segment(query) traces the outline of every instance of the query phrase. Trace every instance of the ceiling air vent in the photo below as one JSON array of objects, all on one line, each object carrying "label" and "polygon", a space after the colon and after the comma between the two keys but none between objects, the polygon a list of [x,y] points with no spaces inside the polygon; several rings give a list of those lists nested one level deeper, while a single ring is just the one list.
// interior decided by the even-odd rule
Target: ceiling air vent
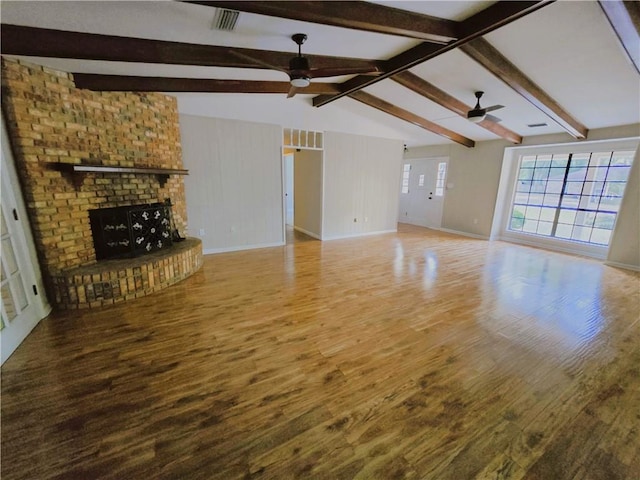
[{"label": "ceiling air vent", "polygon": [[547,126],[547,123],[534,123],[532,124],[528,124],[527,126],[531,128],[534,128]]},{"label": "ceiling air vent", "polygon": [[234,30],[239,16],[239,12],[234,10],[219,8],[216,12],[213,20],[212,29],[219,30],[228,31],[232,31]]}]

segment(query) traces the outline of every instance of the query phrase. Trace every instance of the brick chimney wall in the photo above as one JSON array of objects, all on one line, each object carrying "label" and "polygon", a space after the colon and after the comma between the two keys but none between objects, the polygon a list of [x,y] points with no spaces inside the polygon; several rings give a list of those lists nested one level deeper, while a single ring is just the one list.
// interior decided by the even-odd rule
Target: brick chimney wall
[{"label": "brick chimney wall", "polygon": [[172,214],[178,231],[183,235],[186,230],[186,208],[183,178],[172,174],[162,188],[155,174],[88,173],[79,184],[74,184],[71,175],[54,169],[56,162],[129,167],[183,168],[181,151],[177,103],[175,98],[157,93],[95,92],[76,88],[71,74],[19,61],[2,58],[2,106],[41,264],[45,278],[70,268],[94,264],[96,260],[88,214],[89,209],[161,202],[169,198],[173,204]]}]

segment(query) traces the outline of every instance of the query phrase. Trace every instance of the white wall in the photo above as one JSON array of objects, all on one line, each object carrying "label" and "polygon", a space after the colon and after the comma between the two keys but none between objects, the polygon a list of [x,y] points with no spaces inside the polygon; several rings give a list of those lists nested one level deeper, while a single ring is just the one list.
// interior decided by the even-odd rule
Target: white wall
[{"label": "white wall", "polygon": [[315,150],[302,150],[295,152],[294,158],[294,225],[296,229],[314,237],[320,239],[322,235],[322,199],[323,181],[322,152]]},{"label": "white wall", "polygon": [[402,141],[332,132],[326,132],[324,139],[324,205],[322,239],[329,239],[363,235],[397,230],[397,224],[399,193],[403,147]]},{"label": "white wall", "polygon": [[189,170],[189,175],[185,177],[185,191],[189,224],[189,234],[202,238],[204,253],[279,245],[284,244],[283,215],[282,131],[279,126],[273,125],[186,115],[180,115],[180,125],[184,167]]}]

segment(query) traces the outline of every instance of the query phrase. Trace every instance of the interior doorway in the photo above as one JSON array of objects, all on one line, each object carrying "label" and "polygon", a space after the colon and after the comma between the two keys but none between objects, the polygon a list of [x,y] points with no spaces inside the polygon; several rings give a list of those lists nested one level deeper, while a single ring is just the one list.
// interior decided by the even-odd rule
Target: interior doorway
[{"label": "interior doorway", "polygon": [[403,172],[403,185],[400,195],[399,210],[399,222],[431,228],[441,228],[446,185],[446,178],[448,162],[448,158],[443,157],[435,158],[413,159],[404,161]]}]

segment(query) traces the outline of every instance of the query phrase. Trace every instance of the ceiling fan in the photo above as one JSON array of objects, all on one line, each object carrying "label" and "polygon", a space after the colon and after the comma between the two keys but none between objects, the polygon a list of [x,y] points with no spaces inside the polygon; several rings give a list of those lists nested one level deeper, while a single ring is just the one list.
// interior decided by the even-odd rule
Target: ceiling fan
[{"label": "ceiling fan", "polygon": [[501,105],[494,105],[484,108],[480,107],[480,99],[485,92],[480,91],[476,91],[474,96],[478,99],[475,107],[467,112],[467,119],[474,123],[478,123],[484,120],[489,120],[493,122],[500,122],[501,119],[492,115],[486,113],[503,108],[505,107]]},{"label": "ceiling fan", "polygon": [[291,98],[297,93],[298,89],[309,86],[312,78],[331,77],[335,76],[359,74],[379,75],[382,72],[372,67],[361,67],[347,68],[343,67],[327,68],[312,68],[308,58],[302,55],[301,50],[301,46],[307,39],[307,35],[303,33],[296,33],[290,37],[298,46],[298,54],[289,60],[289,68],[285,69],[270,64],[257,58],[238,52],[232,51],[233,54],[270,69],[284,72],[289,76],[291,87],[286,98]]}]

